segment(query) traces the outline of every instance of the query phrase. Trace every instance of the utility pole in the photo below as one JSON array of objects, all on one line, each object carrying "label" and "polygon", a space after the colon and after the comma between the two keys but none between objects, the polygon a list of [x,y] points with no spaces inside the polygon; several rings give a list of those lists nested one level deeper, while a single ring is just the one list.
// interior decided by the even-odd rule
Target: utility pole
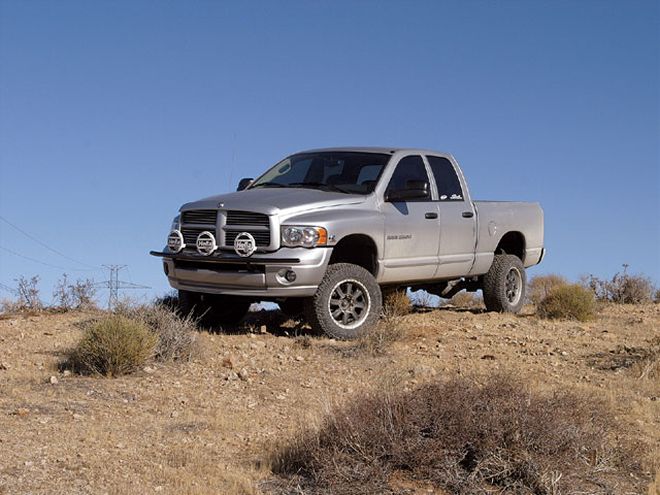
[{"label": "utility pole", "polygon": [[127,267],[127,265],[101,265],[110,271],[109,278],[108,280],[95,284],[96,287],[105,288],[109,289],[108,308],[110,310],[115,308],[119,301],[118,294],[119,290],[132,289],[147,289],[151,288],[148,286],[137,284],[130,282],[123,281],[119,279],[119,272],[123,269]]}]

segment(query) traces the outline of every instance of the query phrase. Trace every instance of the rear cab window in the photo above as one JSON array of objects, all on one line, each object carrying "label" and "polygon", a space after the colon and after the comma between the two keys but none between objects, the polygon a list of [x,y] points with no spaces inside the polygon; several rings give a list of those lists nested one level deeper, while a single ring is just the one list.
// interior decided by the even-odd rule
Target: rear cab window
[{"label": "rear cab window", "polygon": [[435,179],[438,192],[438,199],[441,201],[464,201],[464,196],[460,181],[452,163],[447,158],[427,155],[426,157],[428,161]]}]

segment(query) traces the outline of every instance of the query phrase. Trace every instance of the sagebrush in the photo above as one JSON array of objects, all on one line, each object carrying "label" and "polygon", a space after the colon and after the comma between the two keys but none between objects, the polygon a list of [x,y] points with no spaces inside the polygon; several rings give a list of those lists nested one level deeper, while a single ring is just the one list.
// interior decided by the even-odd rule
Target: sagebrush
[{"label": "sagebrush", "polygon": [[182,316],[170,309],[171,305],[163,304],[159,299],[153,305],[123,305],[114,312],[125,317],[139,322],[149,328],[158,338],[154,354],[154,358],[159,361],[184,360],[190,360],[199,351],[198,344],[198,336],[196,320],[193,316]]},{"label": "sagebrush", "polygon": [[615,274],[610,280],[602,279],[592,275],[583,278],[582,284],[590,289],[599,301],[616,303],[621,304],[636,304],[647,303],[653,301],[656,289],[650,278],[643,275],[635,274],[629,274],[627,271],[628,265],[623,265],[624,270]]},{"label": "sagebrush", "polygon": [[537,307],[537,311],[538,315],[544,318],[555,319],[574,319],[580,321],[588,321],[594,318],[596,313],[596,304],[593,293],[589,290],[577,284],[569,284],[555,287],[545,298],[540,301]]},{"label": "sagebrush", "polygon": [[322,419],[319,427],[305,430],[275,450],[272,456],[272,471],[283,478],[280,493],[288,493],[286,486],[299,486],[300,493],[350,495],[366,493],[392,494],[403,492],[391,483],[393,479],[408,481],[426,489],[430,485],[449,494],[466,495],[482,493],[557,495],[563,493],[612,493],[621,486],[610,485],[607,472],[619,471],[643,477],[641,467],[630,460],[627,447],[619,443],[619,426],[606,403],[595,397],[563,390],[552,393],[538,393],[521,384],[520,379],[498,374],[481,385],[465,378],[427,384],[411,391],[379,390],[361,394],[355,401],[335,409]]},{"label": "sagebrush", "polygon": [[528,298],[533,304],[538,305],[543,299],[549,295],[552,290],[560,286],[567,285],[569,284],[568,280],[563,276],[555,274],[549,274],[545,275],[538,275],[532,278],[528,284]]},{"label": "sagebrush", "polygon": [[142,322],[119,315],[112,315],[100,319],[90,324],[77,346],[70,351],[66,365],[81,374],[97,374],[107,376],[118,376],[134,372],[146,363],[149,359],[153,357],[158,343],[158,337]]}]

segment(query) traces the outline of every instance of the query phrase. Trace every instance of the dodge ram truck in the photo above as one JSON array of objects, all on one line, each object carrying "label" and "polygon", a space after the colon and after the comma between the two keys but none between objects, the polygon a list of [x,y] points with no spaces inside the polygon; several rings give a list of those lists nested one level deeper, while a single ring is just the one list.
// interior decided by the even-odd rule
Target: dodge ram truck
[{"label": "dodge ram truck", "polygon": [[222,325],[234,324],[244,317],[253,301],[273,301],[290,315],[304,315],[311,327],[339,339],[353,339],[377,322],[382,310],[384,294],[394,290],[421,289],[447,299],[462,290],[481,291],[488,311],[519,312],[525,300],[526,268],[540,263],[544,255],[543,211],[538,203],[473,201],[461,169],[451,154],[415,149],[369,148],[329,148],[296,153],[282,160],[259,177],[242,179],[236,192],[214,196],[184,204],[173,221],[164,249],[150,253],[163,259],[163,268],[171,286],[177,290],[182,311]]}]

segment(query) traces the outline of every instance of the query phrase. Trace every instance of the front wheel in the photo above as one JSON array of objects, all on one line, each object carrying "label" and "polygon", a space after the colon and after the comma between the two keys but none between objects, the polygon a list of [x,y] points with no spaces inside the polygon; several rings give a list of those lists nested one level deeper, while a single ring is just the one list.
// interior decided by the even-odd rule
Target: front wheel
[{"label": "front wheel", "polygon": [[380,288],[372,274],[360,266],[346,263],[339,263],[330,265],[314,296],[307,302],[306,311],[307,320],[314,330],[325,332],[328,336],[342,340],[355,339],[376,323],[380,315],[382,307],[382,298]]},{"label": "front wheel", "polygon": [[484,300],[487,310],[492,311],[518,313],[524,304],[526,288],[526,275],[524,267],[521,260],[517,256],[511,255],[496,255],[490,268],[484,277],[483,284],[483,292]]}]

